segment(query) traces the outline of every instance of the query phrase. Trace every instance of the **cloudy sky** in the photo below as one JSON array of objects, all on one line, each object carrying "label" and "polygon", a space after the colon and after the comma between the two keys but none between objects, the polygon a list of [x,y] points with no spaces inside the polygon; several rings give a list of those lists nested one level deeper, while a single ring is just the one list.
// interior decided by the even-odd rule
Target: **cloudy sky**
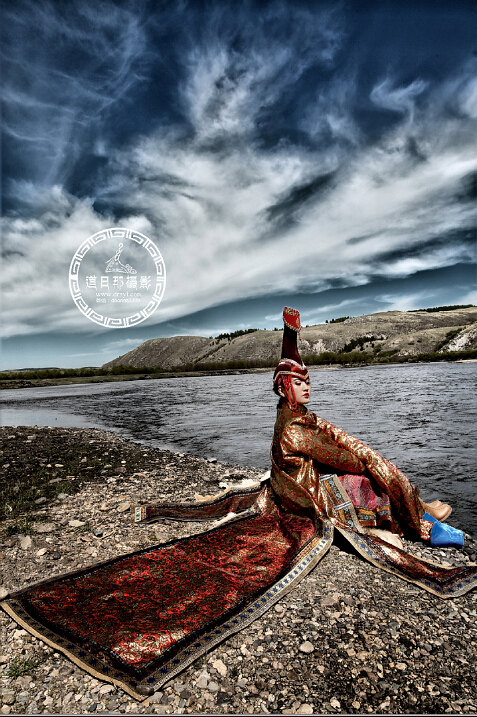
[{"label": "cloudy sky", "polygon": [[[457,0],[404,3],[400,0],[310,2],[166,2],[89,0],[4,0],[2,4],[3,118],[2,165],[4,198],[2,264],[3,368],[100,365],[150,338],[180,334],[211,335],[240,328],[280,326],[281,309],[285,303],[301,309],[304,325],[340,316],[459,303],[477,303],[476,274],[477,156],[477,6]],[[167,289],[158,311],[137,328],[105,329],[92,323],[77,310],[68,288],[70,260],[82,241],[102,228],[126,226],[149,235],[161,250],[167,269]]]}]

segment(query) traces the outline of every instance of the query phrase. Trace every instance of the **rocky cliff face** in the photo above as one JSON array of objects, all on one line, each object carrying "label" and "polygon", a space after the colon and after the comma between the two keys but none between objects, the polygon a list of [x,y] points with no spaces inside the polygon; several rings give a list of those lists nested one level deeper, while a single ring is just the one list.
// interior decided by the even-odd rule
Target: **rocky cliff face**
[{"label": "rocky cliff face", "polygon": [[[339,323],[316,325],[302,328],[299,346],[301,355],[318,354],[328,351],[340,352],[354,341],[360,340],[352,349],[374,354],[391,351],[397,356],[408,356],[437,351],[458,351],[477,347],[477,307],[449,311],[429,312],[407,312],[393,311],[353,317]],[[192,336],[181,336],[153,339],[145,342],[131,351],[105,364],[103,368],[121,365],[140,367],[156,367],[171,369],[193,364],[199,367],[209,362],[224,363],[231,361],[269,361],[272,366],[280,356],[282,332],[261,330],[229,340],[221,340]]]},{"label": "rocky cliff face", "polygon": [[457,335],[449,341],[445,350],[452,351],[468,350],[477,348],[477,321],[469,326],[467,326],[457,333]]}]

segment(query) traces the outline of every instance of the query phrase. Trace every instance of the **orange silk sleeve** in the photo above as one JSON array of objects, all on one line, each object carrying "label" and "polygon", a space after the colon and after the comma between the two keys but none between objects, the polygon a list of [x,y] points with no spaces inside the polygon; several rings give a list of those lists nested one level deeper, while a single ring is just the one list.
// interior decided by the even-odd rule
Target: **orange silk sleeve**
[{"label": "orange silk sleeve", "polygon": [[292,422],[285,429],[282,435],[282,446],[288,452],[305,454],[322,464],[329,465],[336,469],[362,475],[366,469],[365,464],[357,457],[336,442],[317,427],[304,425],[297,422]]}]

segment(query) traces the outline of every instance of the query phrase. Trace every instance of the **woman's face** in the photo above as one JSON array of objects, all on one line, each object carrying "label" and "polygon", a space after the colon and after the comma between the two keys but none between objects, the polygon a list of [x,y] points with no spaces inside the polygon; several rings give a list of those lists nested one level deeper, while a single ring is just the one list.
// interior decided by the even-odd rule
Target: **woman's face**
[{"label": "woman's face", "polygon": [[[307,404],[310,399],[310,380],[308,377],[306,380],[296,377],[292,377],[292,383],[295,397],[297,404]],[[280,387],[279,392],[281,396],[286,397],[285,393],[282,387]],[[292,395],[288,398],[292,401]]]}]

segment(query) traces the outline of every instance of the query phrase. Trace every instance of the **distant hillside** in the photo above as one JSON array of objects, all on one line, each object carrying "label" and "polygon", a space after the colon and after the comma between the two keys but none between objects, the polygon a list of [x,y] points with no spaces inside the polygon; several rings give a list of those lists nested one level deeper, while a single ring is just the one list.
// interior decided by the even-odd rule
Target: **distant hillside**
[{"label": "distant hillside", "polygon": [[[340,322],[316,325],[302,328],[299,348],[302,356],[357,351],[379,357],[391,356],[398,358],[439,351],[463,351],[477,348],[477,306],[446,311],[431,311],[427,310],[407,312],[389,311],[349,318]],[[206,366],[214,363],[219,367],[230,362],[252,362],[258,365],[274,365],[280,356],[282,331],[259,330],[233,338],[211,339],[194,336],[180,336],[148,340],[136,348],[104,364],[102,368],[106,369],[121,365],[140,368],[155,367],[165,370]]]}]

